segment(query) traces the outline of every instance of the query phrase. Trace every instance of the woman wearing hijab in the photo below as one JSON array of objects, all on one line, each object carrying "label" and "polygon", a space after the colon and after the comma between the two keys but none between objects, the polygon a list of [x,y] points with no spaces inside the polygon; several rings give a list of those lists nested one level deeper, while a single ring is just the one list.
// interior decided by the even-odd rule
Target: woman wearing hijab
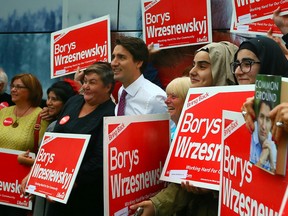
[{"label": "woman wearing hijab", "polygon": [[[235,75],[239,84],[254,84],[256,81],[257,74],[278,75],[278,76],[287,77],[288,73],[288,63],[286,57],[277,43],[272,39],[265,37],[259,37],[261,38],[256,38],[243,42],[240,46],[238,51],[235,56],[234,61],[231,65],[232,67],[232,71]],[[261,164],[262,167],[273,172],[275,171],[277,148],[274,141],[279,139],[279,135],[276,136],[275,132],[277,127],[272,127],[276,125],[269,123],[264,124],[259,117],[256,117],[253,106],[254,104],[254,97],[247,99],[242,108],[242,112],[245,118],[247,127],[252,135],[250,158],[255,164]],[[262,108],[266,108],[266,112],[262,112],[268,117],[268,113],[271,108],[269,103],[265,103]],[[275,114],[270,117],[272,121],[275,119]],[[270,134],[271,127],[274,134]],[[270,139],[273,135],[273,141]],[[273,110],[272,114],[276,112]],[[265,155],[263,152],[265,148]],[[263,147],[264,143],[266,147]]]},{"label": "woman wearing hijab", "polygon": [[[263,74],[278,75],[284,77],[288,77],[288,62],[286,58],[281,49],[275,41],[269,38],[265,37],[261,37],[259,38],[254,38],[244,42],[240,45],[239,50],[235,55],[234,61],[231,65],[232,72],[234,73],[238,83],[241,84],[254,84],[256,79],[257,74]],[[246,99],[248,100],[243,104],[242,110],[245,115],[246,125],[251,133],[254,131],[254,119],[255,113],[253,107],[254,101],[254,97]]]},{"label": "woman wearing hijab", "polygon": [[286,58],[278,44],[273,40],[267,37],[258,37],[260,38],[255,38],[242,42],[236,54],[235,53],[234,61],[231,65],[232,73],[234,73],[238,83],[241,84],[255,84],[257,74],[264,74],[277,75],[281,76],[286,77],[288,76],[288,63]]},{"label": "woman wearing hijab", "polygon": [[[185,215],[208,216],[217,215],[218,211],[218,193],[215,191],[193,187],[193,192],[189,192],[178,184],[172,183],[149,200],[144,201],[130,207],[134,210],[139,207],[143,207],[144,209],[142,216],[168,216],[177,213],[177,215]],[[198,87],[219,86],[231,85],[236,83],[233,75],[230,70],[230,65],[238,48],[237,46],[229,42],[222,41],[224,42],[211,43],[196,51],[193,63],[193,66],[189,73],[192,88]]]}]

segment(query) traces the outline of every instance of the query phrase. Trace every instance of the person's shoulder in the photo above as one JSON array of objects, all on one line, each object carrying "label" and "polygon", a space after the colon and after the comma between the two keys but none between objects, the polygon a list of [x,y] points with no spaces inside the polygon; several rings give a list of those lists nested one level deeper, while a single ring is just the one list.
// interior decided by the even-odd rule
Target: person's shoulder
[{"label": "person's shoulder", "polygon": [[57,120],[56,120],[52,122],[48,125],[48,126],[46,130],[46,132],[53,132],[53,130],[56,124]]},{"label": "person's shoulder", "polygon": [[15,105],[7,107],[0,109],[7,112],[13,112],[14,108],[15,110]]},{"label": "person's shoulder", "polygon": [[157,85],[153,83],[147,79],[143,79],[145,80],[142,82],[146,83],[143,85],[143,89],[144,87],[147,91],[152,92],[156,94],[156,93],[162,95],[166,96],[166,94],[164,90]]},{"label": "person's shoulder", "polygon": [[32,112],[31,118],[32,117],[33,118],[37,118],[37,116],[41,113],[42,109],[42,108],[38,106],[39,107],[35,107],[35,108]]},{"label": "person's shoulder", "polygon": [[94,111],[99,114],[96,115],[100,115],[104,117],[105,116],[114,116],[115,114],[115,106],[116,106],[114,102],[113,103],[112,99],[110,99],[106,101],[98,106],[97,110]]},{"label": "person's shoulder", "polygon": [[1,117],[4,117],[12,115],[13,111],[15,106],[11,106],[9,107],[5,107],[1,109],[0,108],[0,113]]},{"label": "person's shoulder", "polygon": [[251,136],[251,143],[255,145],[258,143],[259,143],[258,134],[258,122],[256,121],[254,121],[254,130]]},{"label": "person's shoulder", "polygon": [[104,103],[105,105],[108,109],[107,111],[111,112],[111,110],[114,115],[114,110],[116,105],[115,104],[112,100],[113,99],[110,99]]},{"label": "person's shoulder", "polygon": [[65,105],[68,104],[73,103],[77,103],[84,100],[84,96],[80,94],[76,94],[78,95],[75,95],[69,98],[65,104]]},{"label": "person's shoulder", "polygon": [[35,108],[34,112],[38,114],[42,111],[42,108],[38,106],[38,107]]}]

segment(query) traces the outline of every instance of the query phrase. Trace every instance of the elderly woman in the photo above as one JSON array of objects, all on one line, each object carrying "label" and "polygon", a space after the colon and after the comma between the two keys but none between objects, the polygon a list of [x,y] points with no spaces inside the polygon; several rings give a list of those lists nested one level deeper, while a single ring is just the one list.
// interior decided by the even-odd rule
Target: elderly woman
[{"label": "elderly woman", "polygon": [[72,191],[67,204],[56,203],[50,202],[47,208],[46,216],[69,215],[104,215],[103,204],[103,118],[106,116],[113,116],[114,114],[115,105],[112,101],[110,96],[115,84],[111,67],[109,63],[101,62],[97,62],[87,68],[84,72],[83,94],[74,96],[68,100],[59,116],[54,128],[54,132],[65,133],[90,134],[91,136]]},{"label": "elderly woman", "polygon": [[[15,104],[14,106],[7,107],[0,110],[0,122],[1,120],[0,129],[1,133],[0,140],[0,148],[5,148],[24,151],[31,150],[29,151],[33,152],[37,149],[39,141],[41,140],[44,133],[49,122],[44,121],[40,121],[39,114],[42,110],[39,106],[41,102],[42,96],[42,87],[39,81],[36,77],[31,74],[25,73],[16,75],[12,78],[10,87],[12,100]],[[25,210],[1,205],[0,210],[1,214],[9,216],[21,215],[25,215],[27,214]],[[34,129],[36,124],[40,124],[40,131]]]},{"label": "elderly woman", "polygon": [[175,123],[175,127],[171,128],[171,139],[173,139],[175,130],[178,123],[185,100],[188,91],[191,86],[191,83],[189,77],[180,77],[174,79],[167,85],[166,90],[167,97],[165,101],[170,117],[171,120]]},{"label": "elderly woman", "polygon": [[[191,82],[189,77],[180,77],[174,79],[167,85],[166,90],[167,97],[165,101],[165,103],[167,106],[170,117],[173,122],[177,125],[180,118],[181,113],[186,97],[187,94],[191,86]],[[143,215],[148,214],[154,215],[154,208],[152,202],[154,198],[154,200],[155,200],[163,194],[162,196],[165,196],[167,191],[168,192],[175,191],[180,189],[181,190],[182,190],[179,184],[175,184],[173,183],[169,184],[168,189],[164,190],[151,199],[152,201],[145,201],[134,206],[132,206],[132,210],[139,206],[143,206],[145,207],[145,211]],[[171,130],[171,139],[173,139],[175,129],[177,128],[173,127]]]}]

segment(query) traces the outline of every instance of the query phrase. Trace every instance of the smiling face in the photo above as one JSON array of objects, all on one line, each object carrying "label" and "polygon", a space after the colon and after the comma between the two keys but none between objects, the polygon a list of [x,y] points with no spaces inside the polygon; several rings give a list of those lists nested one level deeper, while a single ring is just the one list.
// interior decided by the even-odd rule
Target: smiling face
[{"label": "smiling face", "polygon": [[[240,66],[238,66],[235,70],[235,75],[237,80],[240,85],[247,84],[254,84],[256,80],[256,77],[258,73],[260,70],[260,64],[253,64],[252,63],[250,72],[246,73],[242,72]],[[251,51],[247,49],[242,49],[238,52],[236,61],[240,62],[240,63],[246,60],[246,61],[248,60],[252,61],[259,62],[259,60],[255,54]]]},{"label": "smiling face", "polygon": [[15,79],[11,85],[10,88],[11,92],[11,96],[12,100],[15,104],[20,103],[26,102],[29,101],[29,89],[25,86],[21,80],[22,79]]},{"label": "smiling face", "polygon": [[180,117],[181,113],[185,100],[185,99],[178,96],[174,93],[169,93],[171,94],[167,94],[167,97],[165,101],[166,104],[172,121],[176,124],[177,124]]},{"label": "smiling face", "polygon": [[187,94],[191,86],[191,83],[189,77],[178,77],[174,79],[167,85],[166,90],[167,97],[165,101],[171,120],[177,125],[178,122],[180,117],[181,113],[186,97]]},{"label": "smiling face", "polygon": [[193,67],[190,71],[189,74],[192,85],[191,87],[203,87],[210,86],[213,84],[212,71],[211,64],[208,52],[204,51],[199,51],[195,56],[193,62]]},{"label": "smiling face", "polygon": [[82,87],[84,92],[83,91],[84,98],[86,102],[92,105],[98,105],[110,98],[110,94],[111,84],[106,86],[104,84],[101,78],[98,74],[92,72],[84,75],[84,82]]},{"label": "smiling face", "polygon": [[121,45],[116,45],[113,51],[112,56],[111,66],[114,73],[114,79],[121,82],[125,88],[127,87],[137,79],[141,74],[141,73],[140,69],[142,65],[142,61],[134,61],[132,54],[126,49]]},{"label": "smiling face", "polygon": [[46,106],[47,104],[49,116],[54,117],[52,118],[56,118],[61,111],[64,104],[63,103],[56,95],[53,91],[50,91],[48,95],[47,101],[46,102]]}]

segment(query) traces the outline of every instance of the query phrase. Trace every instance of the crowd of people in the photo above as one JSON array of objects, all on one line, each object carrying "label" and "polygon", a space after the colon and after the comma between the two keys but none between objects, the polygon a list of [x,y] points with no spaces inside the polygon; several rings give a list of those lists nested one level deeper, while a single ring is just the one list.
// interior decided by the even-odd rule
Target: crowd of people
[{"label": "crowd of people", "polygon": [[[18,162],[25,166],[32,166],[35,161],[28,156],[30,152],[37,153],[44,132],[90,134],[91,136],[67,204],[56,202],[36,196],[33,215],[37,216],[78,215],[104,215],[103,168],[103,119],[107,116],[154,114],[170,113],[171,123],[171,140],[178,123],[187,93],[190,88],[197,88],[213,86],[240,85],[255,84],[257,74],[268,74],[288,77],[287,45],[288,39],[288,17],[279,15],[279,7],[274,13],[274,22],[282,32],[286,46],[269,31],[267,37],[258,37],[242,42],[239,47],[227,41],[215,42],[206,45],[196,51],[188,77],[180,77],[172,80],[166,87],[166,92],[159,86],[145,78],[144,74],[148,63],[149,49],[142,39],[133,37],[122,36],[116,40],[116,44],[113,50],[111,63],[103,62],[96,62],[83,71],[78,71],[74,80],[64,79],[53,84],[47,91],[46,107],[40,108],[43,95],[41,83],[33,74],[27,73],[18,74],[10,80],[10,94],[6,93],[8,79],[4,70],[0,68],[0,132],[0,148],[19,150],[26,152],[18,156]],[[251,133],[253,138],[251,142],[251,162],[274,172],[276,164],[275,156],[277,152],[276,143],[288,130],[288,103],[283,103],[272,109],[268,104],[260,103],[261,111],[256,117],[254,109],[254,98],[248,98],[243,107],[239,107],[246,121],[247,128]],[[171,183],[157,194],[149,199],[130,206],[132,210],[143,208],[142,216],[192,215],[203,216],[218,215],[218,191],[196,187],[187,182],[181,184]],[[28,216],[29,211],[14,207],[4,205],[0,205],[1,215],[10,216]],[[121,84],[116,100],[111,96],[116,82]],[[21,189],[24,194],[28,175],[22,181]]]}]

